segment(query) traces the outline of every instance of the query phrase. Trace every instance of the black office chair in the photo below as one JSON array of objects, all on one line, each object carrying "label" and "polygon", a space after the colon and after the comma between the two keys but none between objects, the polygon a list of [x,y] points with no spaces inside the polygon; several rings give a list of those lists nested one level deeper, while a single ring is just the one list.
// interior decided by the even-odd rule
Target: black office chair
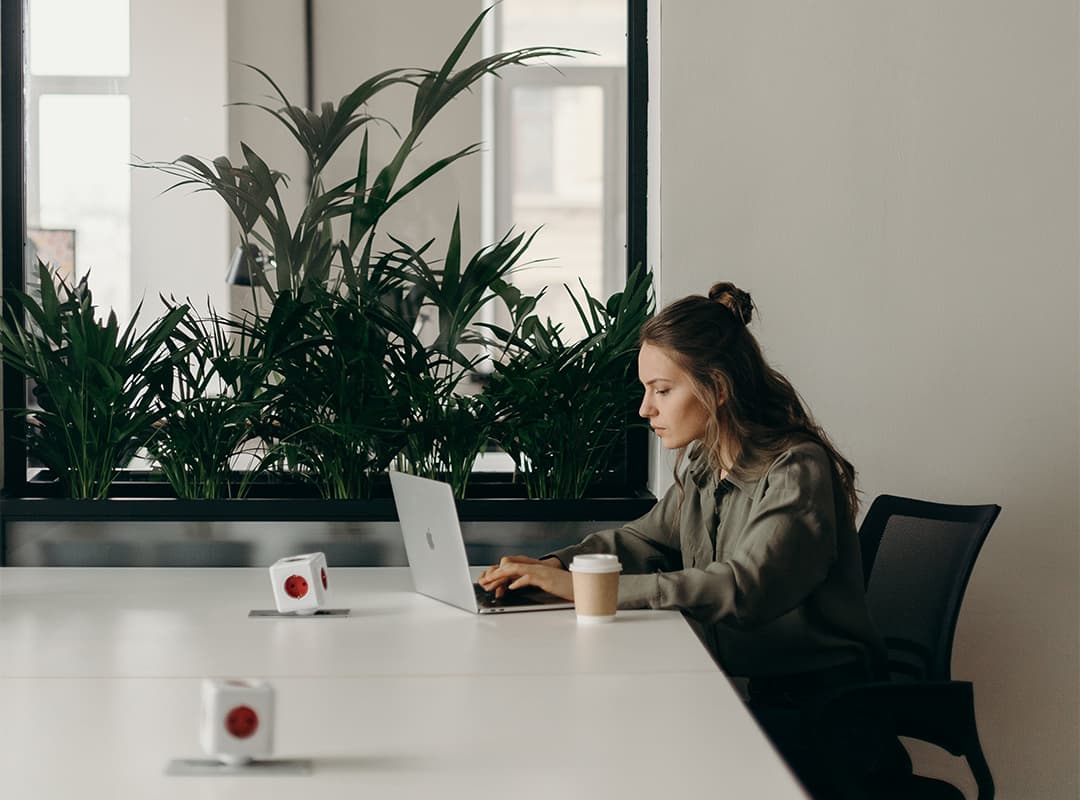
[{"label": "black office chair", "polygon": [[822,758],[835,776],[841,798],[962,798],[963,794],[949,783],[910,773],[910,762],[903,753],[904,766],[882,784],[869,765],[851,763],[856,754],[870,752],[865,741],[854,741],[870,730],[895,742],[896,735],[930,742],[966,759],[977,786],[979,800],[992,800],[995,787],[976,732],[972,683],[952,680],[950,669],[953,639],[962,599],[978,553],[1001,508],[996,505],[972,506],[945,505],[881,494],[873,503],[859,531],[870,613],[884,639],[888,652],[888,680],[852,686],[827,694],[809,707],[809,724],[816,735]]}]

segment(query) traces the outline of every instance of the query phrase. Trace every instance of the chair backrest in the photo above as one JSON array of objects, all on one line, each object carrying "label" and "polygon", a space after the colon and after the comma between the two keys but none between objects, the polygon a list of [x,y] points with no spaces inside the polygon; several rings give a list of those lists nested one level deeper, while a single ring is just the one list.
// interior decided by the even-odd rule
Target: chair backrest
[{"label": "chair backrest", "polygon": [[869,611],[888,647],[890,674],[899,679],[950,680],[952,644],[962,599],[976,559],[986,537],[1001,509],[998,505],[964,506],[940,504],[882,494],[872,504],[859,530]]}]

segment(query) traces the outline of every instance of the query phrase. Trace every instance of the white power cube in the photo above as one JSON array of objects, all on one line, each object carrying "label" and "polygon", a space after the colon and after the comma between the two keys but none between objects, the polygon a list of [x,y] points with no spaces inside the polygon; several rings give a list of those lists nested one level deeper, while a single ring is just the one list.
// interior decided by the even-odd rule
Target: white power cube
[{"label": "white power cube", "polygon": [[279,613],[292,613],[304,615],[310,615],[326,605],[328,590],[327,562],[324,553],[317,552],[284,558],[277,561],[269,569],[276,607]]},{"label": "white power cube", "polygon": [[202,686],[202,713],[200,735],[200,743],[205,753],[227,763],[242,764],[258,758],[269,758],[273,750],[274,690],[270,684],[261,680],[237,679],[204,679]]}]

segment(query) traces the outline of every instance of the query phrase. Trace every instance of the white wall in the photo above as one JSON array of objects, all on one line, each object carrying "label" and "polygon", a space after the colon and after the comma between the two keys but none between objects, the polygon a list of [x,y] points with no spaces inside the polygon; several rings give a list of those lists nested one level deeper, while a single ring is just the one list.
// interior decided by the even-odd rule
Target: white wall
[{"label": "white wall", "polygon": [[972,576],[957,633],[953,675],[975,682],[979,727],[1002,800],[1078,797],[1078,474],[1080,406],[1078,328],[1078,18],[1073,0],[1016,3],[1006,0],[711,2],[666,1],[661,7],[661,128],[662,300],[704,291],[714,280],[731,279],[752,293],[762,312],[755,328],[772,362],[789,376],[859,470],[866,502],[883,491],[955,503],[996,502],[1004,506]]},{"label": "white wall", "polygon": [[[222,154],[226,147],[226,118],[224,107],[227,100],[225,0],[131,0],[132,66],[130,84],[132,119],[132,149],[135,160],[168,161],[186,153],[212,159]],[[203,308],[208,299],[219,309],[225,308],[226,286],[224,282],[228,253],[228,225],[221,201],[209,192],[194,194],[189,187],[162,194],[175,181],[154,171],[133,169],[131,207],[131,287],[132,309],[145,297],[146,306],[141,319],[144,324],[158,316],[158,293],[171,294],[182,300],[187,297]]]},{"label": "white wall", "polygon": [[[314,22],[318,44],[314,59],[316,102],[337,101],[369,77],[389,68],[410,67],[438,69],[482,8],[479,0],[398,0],[392,3],[357,3],[352,0],[317,0],[314,5]],[[417,247],[433,236],[438,237],[428,257],[442,258],[445,253],[456,206],[460,202],[463,254],[466,259],[480,246],[481,160],[478,154],[458,162],[391,210],[380,229]],[[481,93],[478,85],[446,106],[428,127],[402,173],[398,186],[434,161],[481,140]],[[375,97],[369,111],[392,122],[404,137],[410,126],[414,91],[408,87],[395,87]],[[400,140],[386,125],[370,125],[369,180],[392,159]],[[348,147],[341,150],[330,180],[354,178],[363,133],[357,133]],[[466,66],[481,57],[481,37],[479,32],[456,66]]]},{"label": "white wall", "polygon": [[[303,5],[295,0],[228,0],[227,18],[228,64],[228,95],[232,103],[253,103],[276,109],[283,105],[270,84],[250,67],[256,67],[268,74],[292,104],[307,106]],[[241,142],[249,146],[272,168],[288,175],[289,183],[277,187],[287,214],[294,227],[307,195],[307,162],[300,145],[284,126],[260,108],[233,105],[228,110],[228,154],[234,164],[244,164]],[[253,293],[249,287],[230,287],[228,310],[236,311],[253,306]],[[229,252],[239,243],[239,227],[230,216]]]}]

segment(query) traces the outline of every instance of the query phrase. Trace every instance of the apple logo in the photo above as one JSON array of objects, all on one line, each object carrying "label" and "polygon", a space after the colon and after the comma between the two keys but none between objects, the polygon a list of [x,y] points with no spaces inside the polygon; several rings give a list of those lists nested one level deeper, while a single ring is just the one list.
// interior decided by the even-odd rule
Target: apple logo
[{"label": "apple logo", "polygon": [[435,542],[432,534],[429,527],[426,533],[426,538],[429,549],[434,550],[435,548]]}]

